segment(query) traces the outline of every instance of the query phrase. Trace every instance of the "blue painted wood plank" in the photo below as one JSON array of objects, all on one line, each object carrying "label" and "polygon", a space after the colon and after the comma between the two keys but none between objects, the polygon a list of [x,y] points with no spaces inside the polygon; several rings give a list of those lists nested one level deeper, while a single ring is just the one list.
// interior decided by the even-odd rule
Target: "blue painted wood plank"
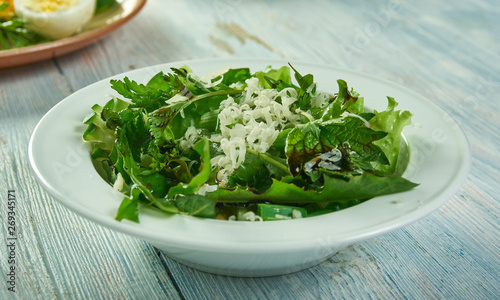
[{"label": "blue painted wood plank", "polygon": [[[411,2],[398,0],[353,2],[320,0],[313,3],[302,1],[177,1],[149,0],[144,10],[128,24],[99,42],[78,52],[37,64],[0,71],[0,191],[15,188],[21,201],[18,210],[20,217],[19,279],[20,298],[33,299],[116,298],[139,299],[171,298],[202,299],[495,299],[500,297],[499,170],[500,128],[498,98],[500,91],[500,40],[497,32],[500,27],[500,8],[494,0],[461,1],[450,3],[430,1]],[[29,134],[43,113],[70,93],[103,78],[132,69],[173,61],[214,57],[261,57],[305,61],[362,71],[400,84],[422,94],[450,113],[466,133],[472,148],[472,167],[466,182],[444,207],[421,221],[391,233],[347,248],[316,267],[289,275],[266,278],[233,278],[203,273],[183,266],[164,256],[159,258],[155,249],[141,241],[106,230],[70,213],[45,194],[34,181],[27,163],[26,151]],[[0,281],[0,299],[13,295],[6,292],[6,278],[3,274]],[[5,247],[0,247],[2,274],[7,267]],[[7,210],[2,202],[0,215],[3,219]],[[2,218],[1,235],[5,241],[5,225]]]}]

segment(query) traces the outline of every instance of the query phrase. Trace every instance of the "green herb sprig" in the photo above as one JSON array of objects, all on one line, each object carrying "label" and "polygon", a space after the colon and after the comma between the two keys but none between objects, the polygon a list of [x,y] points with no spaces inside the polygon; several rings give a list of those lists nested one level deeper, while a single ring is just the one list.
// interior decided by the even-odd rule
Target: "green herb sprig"
[{"label": "green herb sprig", "polygon": [[[5,50],[29,46],[46,42],[51,40],[36,32],[28,28],[28,23],[25,21],[15,16],[11,19],[7,20],[0,18],[0,50]],[[4,11],[9,5],[9,3],[0,4],[0,12]]]}]

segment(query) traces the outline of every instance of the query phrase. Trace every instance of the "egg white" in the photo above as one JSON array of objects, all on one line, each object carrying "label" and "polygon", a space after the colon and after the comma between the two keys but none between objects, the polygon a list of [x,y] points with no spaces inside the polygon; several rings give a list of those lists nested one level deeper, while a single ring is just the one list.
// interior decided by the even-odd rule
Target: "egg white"
[{"label": "egg white", "polygon": [[80,0],[73,6],[65,10],[50,12],[37,12],[25,5],[25,0],[14,0],[14,4],[16,15],[28,21],[33,29],[47,37],[54,39],[58,39],[70,36],[75,33],[92,18],[95,10],[96,0]]}]

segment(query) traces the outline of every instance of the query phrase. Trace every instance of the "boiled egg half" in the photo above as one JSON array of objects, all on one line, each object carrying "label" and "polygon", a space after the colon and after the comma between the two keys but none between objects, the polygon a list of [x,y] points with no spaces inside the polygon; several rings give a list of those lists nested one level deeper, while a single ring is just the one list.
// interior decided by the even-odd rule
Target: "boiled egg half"
[{"label": "boiled egg half", "polygon": [[92,18],[95,10],[96,0],[14,0],[14,6],[16,14],[20,17],[28,21],[31,27],[35,30],[49,38],[56,39],[67,37],[75,33]]}]

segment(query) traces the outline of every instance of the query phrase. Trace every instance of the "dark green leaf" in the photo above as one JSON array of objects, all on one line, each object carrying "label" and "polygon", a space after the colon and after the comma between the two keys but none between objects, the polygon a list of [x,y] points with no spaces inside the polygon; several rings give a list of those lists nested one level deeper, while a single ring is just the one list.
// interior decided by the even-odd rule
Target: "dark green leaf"
[{"label": "dark green leaf", "polygon": [[327,177],[324,178],[324,187],[322,191],[312,190],[306,190],[293,184],[280,181],[274,180],[272,186],[264,193],[260,194],[256,194],[249,190],[243,188],[227,189],[220,189],[214,192],[208,194],[205,196],[214,199],[220,202],[243,203],[253,201],[268,201],[272,203],[308,203],[336,201],[339,202],[360,199],[365,199],[388,194],[403,192],[411,189],[419,185],[398,176],[381,177],[368,173],[364,173],[361,175],[351,177],[348,181],[340,179]]},{"label": "dark green leaf", "polygon": [[373,130],[364,126],[364,121],[356,117],[347,117],[341,122],[315,123],[313,122],[295,127],[288,135],[286,151],[289,167],[293,174],[298,174],[301,170],[303,164],[318,155],[329,151],[336,148],[341,151],[344,157],[348,157],[351,151],[355,151],[360,161],[366,162],[375,161],[384,164],[388,162],[385,156],[381,149],[372,142],[385,136],[387,133]]},{"label": "dark green leaf", "polygon": [[271,173],[268,168],[264,163],[258,155],[247,154],[245,161],[239,168],[235,170],[234,174],[228,176],[228,181],[227,186],[232,187],[241,186],[250,188],[257,193],[260,193],[265,191],[269,188],[272,183]]},{"label": "dark green leaf", "polygon": [[116,0],[96,0],[95,14],[97,14],[107,10],[114,6],[116,4]]},{"label": "dark green leaf", "polygon": [[122,80],[111,80],[111,87],[121,95],[126,98],[131,100],[135,107],[140,107],[145,109],[149,112],[154,110],[164,105],[167,98],[164,90],[159,89],[138,83],[126,77]]},{"label": "dark green leaf", "polygon": [[171,188],[168,192],[168,198],[171,199],[175,196],[179,194],[187,195],[191,195],[195,192],[204,184],[205,184],[210,177],[211,172],[209,141],[205,138],[194,145],[193,148],[202,158],[202,162],[201,171],[188,183],[180,183],[176,186]]},{"label": "dark green leaf", "polygon": [[131,198],[125,196],[118,210],[115,219],[119,221],[126,219],[135,222],[139,223],[139,197],[141,193],[138,189],[132,189],[132,194]]},{"label": "dark green leaf", "polygon": [[[16,17],[11,18],[13,19],[6,21],[0,18],[0,50],[4,50],[18,48],[43,43],[51,40],[43,36],[37,32],[28,28],[27,22],[23,20]],[[4,10],[8,5],[8,3],[3,3]]]},{"label": "dark green leaf", "polygon": [[245,80],[250,78],[251,77],[250,70],[247,68],[240,68],[236,69],[231,69],[229,70],[225,73],[223,75],[222,83],[227,86],[229,86],[232,84],[241,82],[245,82]]},{"label": "dark green leaf", "polygon": [[200,195],[188,195],[184,196],[175,196],[175,203],[181,213],[189,215],[201,217],[212,218],[215,216],[215,207],[216,201],[205,197]]},{"label": "dark green leaf", "polygon": [[294,212],[298,213],[300,216],[299,218],[307,217],[307,210],[303,208],[299,207],[285,205],[265,204],[261,203],[257,204],[258,208],[257,213],[265,221],[281,220],[286,219],[290,219],[294,218]]}]

